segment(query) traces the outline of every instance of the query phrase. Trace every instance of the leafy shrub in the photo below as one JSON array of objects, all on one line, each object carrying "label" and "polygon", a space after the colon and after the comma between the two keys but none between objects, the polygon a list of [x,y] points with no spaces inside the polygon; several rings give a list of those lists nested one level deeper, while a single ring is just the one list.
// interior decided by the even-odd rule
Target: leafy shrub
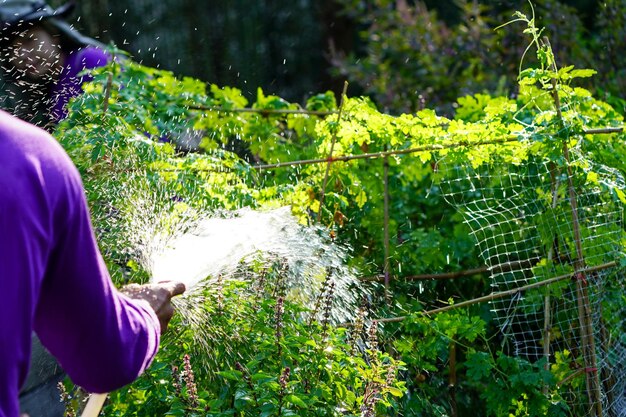
[{"label": "leafy shrub", "polygon": [[404,394],[404,383],[396,380],[402,364],[379,350],[376,325],[363,334],[335,329],[323,314],[320,320],[312,319],[311,314],[292,302],[276,286],[279,282],[266,282],[270,294],[254,290],[255,295],[244,296],[247,283],[237,282],[225,283],[223,288],[209,290],[204,296],[187,300],[188,306],[180,306],[180,313],[172,327],[177,330],[163,341],[160,351],[151,369],[130,386],[112,393],[110,403],[105,409],[105,416],[152,416],[156,415],[205,416],[253,415],[264,416],[316,416],[379,415]]}]

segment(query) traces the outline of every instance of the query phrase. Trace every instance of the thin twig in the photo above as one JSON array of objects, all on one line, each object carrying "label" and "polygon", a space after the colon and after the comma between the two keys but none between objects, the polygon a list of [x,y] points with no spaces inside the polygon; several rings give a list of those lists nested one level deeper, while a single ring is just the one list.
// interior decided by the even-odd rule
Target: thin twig
[{"label": "thin twig", "polygon": [[584,372],[585,372],[584,368],[579,368],[561,380],[556,383],[556,387],[560,387],[571,380],[575,378]]}]

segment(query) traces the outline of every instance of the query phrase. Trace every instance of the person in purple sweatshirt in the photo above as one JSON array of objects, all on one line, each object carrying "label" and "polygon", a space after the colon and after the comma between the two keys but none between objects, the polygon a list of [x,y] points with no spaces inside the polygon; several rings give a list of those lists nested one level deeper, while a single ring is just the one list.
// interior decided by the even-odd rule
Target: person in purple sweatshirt
[{"label": "person in purple sweatshirt", "polygon": [[41,0],[0,0],[0,45],[2,53],[0,60],[2,72],[0,79],[0,108],[8,111],[22,119],[51,131],[67,114],[65,107],[69,100],[82,92],[81,85],[90,78],[85,75],[79,75],[82,71],[106,65],[110,58],[103,45],[91,38],[82,35],[63,19],[70,14],[74,7],[70,4],[54,9]]},{"label": "person in purple sweatshirt", "polygon": [[36,332],[44,346],[56,357],[63,368],[76,384],[91,392],[108,392],[130,383],[146,369],[157,351],[160,337],[173,313],[171,298],[184,292],[184,284],[173,282],[130,287],[119,291],[113,285],[96,243],[83,187],[78,171],[60,145],[48,133],[5,112],[0,110],[0,239],[0,293],[3,299],[0,307],[0,417],[15,417],[19,415],[18,392],[28,373],[32,331]]}]

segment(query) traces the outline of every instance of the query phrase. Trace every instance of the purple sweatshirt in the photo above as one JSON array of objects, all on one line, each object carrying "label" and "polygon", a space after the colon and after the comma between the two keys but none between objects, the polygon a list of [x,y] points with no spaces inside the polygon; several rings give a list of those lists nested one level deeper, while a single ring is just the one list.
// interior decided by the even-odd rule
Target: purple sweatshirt
[{"label": "purple sweatshirt", "polygon": [[51,92],[52,104],[53,106],[50,113],[52,121],[56,124],[67,116],[67,111],[65,107],[70,99],[82,93],[82,83],[90,81],[91,77],[87,76],[78,77],[78,74],[87,69],[91,69],[103,66],[107,64],[109,60],[109,56],[105,51],[93,46],[88,46],[71,52],[66,56],[63,69],[56,84],[52,88]]},{"label": "purple sweatshirt", "polygon": [[158,348],[160,328],[159,321],[147,302],[132,300],[116,291],[97,247],[79,173],[58,142],[41,130],[0,110],[0,297],[0,417],[18,417],[18,392],[28,373],[32,330],[36,331],[44,346],[55,356],[74,382],[91,392],[107,392],[130,383],[149,365]]}]

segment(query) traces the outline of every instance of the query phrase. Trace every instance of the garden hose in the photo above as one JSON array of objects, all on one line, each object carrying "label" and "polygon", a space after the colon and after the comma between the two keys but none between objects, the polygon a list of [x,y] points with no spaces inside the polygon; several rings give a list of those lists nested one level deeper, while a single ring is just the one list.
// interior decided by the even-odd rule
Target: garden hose
[{"label": "garden hose", "polygon": [[108,394],[104,393],[105,394],[90,394],[90,396],[86,406],[83,412],[81,417],[97,417],[99,414],[106,400]]}]

